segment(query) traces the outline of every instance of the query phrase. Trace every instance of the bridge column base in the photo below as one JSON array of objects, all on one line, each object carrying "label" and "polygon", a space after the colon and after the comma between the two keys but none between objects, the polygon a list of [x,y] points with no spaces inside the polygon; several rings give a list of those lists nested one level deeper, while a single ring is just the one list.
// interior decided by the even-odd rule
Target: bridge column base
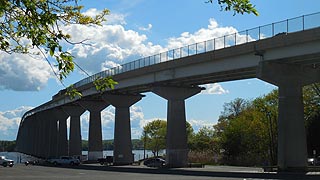
[{"label": "bridge column base", "polygon": [[186,124],[185,105],[185,99],[197,94],[201,91],[201,87],[154,87],[153,92],[163,98],[168,100],[167,111],[167,130],[166,153],[166,163],[168,167],[183,167],[187,166],[188,160],[187,162],[188,156],[187,158],[188,153],[187,140]]},{"label": "bridge column base", "polygon": [[134,158],[132,152],[131,132],[130,119],[130,112],[129,108],[135,103],[141,100],[142,96],[140,95],[113,95],[107,94],[103,96],[103,99],[111,104],[115,107],[115,120],[114,143],[114,164],[117,165],[125,165],[132,164],[134,160]]},{"label": "bridge column base", "polygon": [[278,126],[278,166],[281,171],[286,171],[292,169],[306,169],[307,165],[307,153],[306,136],[304,124],[304,115],[302,93],[302,88],[303,86],[314,82],[320,79],[320,72],[315,69],[303,67],[298,65],[288,64],[261,62],[259,68],[257,77],[263,80],[278,86],[279,87]]},{"label": "bridge column base", "polygon": [[96,160],[103,157],[102,138],[101,116],[101,111],[110,105],[110,104],[100,100],[93,100],[89,101],[83,100],[80,103],[82,106],[90,111],[89,130],[89,136],[88,141],[89,145],[88,154],[88,160]]}]

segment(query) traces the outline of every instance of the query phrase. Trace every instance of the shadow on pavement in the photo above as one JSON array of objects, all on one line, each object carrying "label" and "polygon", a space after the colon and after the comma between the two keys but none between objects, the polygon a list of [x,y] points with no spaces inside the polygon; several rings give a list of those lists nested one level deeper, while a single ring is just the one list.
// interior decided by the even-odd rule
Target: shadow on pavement
[{"label": "shadow on pavement", "polygon": [[199,170],[183,168],[183,169],[178,168],[174,169],[162,168],[156,169],[158,168],[152,168],[136,166],[109,166],[87,165],[82,165],[78,166],[58,166],[55,168],[68,168],[86,170],[106,171],[115,172],[131,173],[148,174],[161,174],[176,175],[204,177],[210,177],[233,178],[240,178],[247,179],[245,178],[264,179],[299,180],[311,179],[320,180],[320,175],[315,175],[303,173],[298,173],[292,172],[288,173],[284,172],[278,173],[268,173],[256,172],[258,173],[250,172],[224,172],[212,171],[204,169],[199,169]]}]

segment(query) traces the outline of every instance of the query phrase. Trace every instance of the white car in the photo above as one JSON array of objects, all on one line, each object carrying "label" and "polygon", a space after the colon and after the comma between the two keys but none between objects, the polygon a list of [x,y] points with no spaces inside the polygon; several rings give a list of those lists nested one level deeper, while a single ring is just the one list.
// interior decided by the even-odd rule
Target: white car
[{"label": "white car", "polygon": [[13,167],[14,163],[14,161],[10,159],[8,159],[4,156],[0,156],[0,165],[4,166],[2,167],[8,167],[6,166]]},{"label": "white car", "polygon": [[78,165],[80,164],[80,160],[69,156],[61,156],[60,158],[54,159],[49,159],[48,161],[54,165],[56,166],[59,165]]}]

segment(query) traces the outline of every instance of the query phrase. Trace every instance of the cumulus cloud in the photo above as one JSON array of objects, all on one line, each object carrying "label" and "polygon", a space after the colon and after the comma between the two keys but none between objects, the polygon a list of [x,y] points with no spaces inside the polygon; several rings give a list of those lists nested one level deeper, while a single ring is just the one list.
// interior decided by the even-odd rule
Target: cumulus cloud
[{"label": "cumulus cloud", "polygon": [[152,28],[152,24],[148,24],[148,26],[146,27],[139,27],[139,30],[146,31],[150,31]]},{"label": "cumulus cloud", "polygon": [[228,94],[229,92],[228,90],[224,89],[221,85],[217,83],[212,83],[214,84],[209,84],[203,85],[201,86],[206,88],[206,89],[200,92],[203,94]]},{"label": "cumulus cloud", "polygon": [[[237,32],[239,32],[233,27],[220,27],[215,19],[211,18],[210,20],[209,18],[209,24],[206,28],[202,28],[193,33],[188,32],[184,32],[180,34],[180,37],[173,37],[168,39],[168,43],[167,47],[170,49],[173,49],[188,45],[205,41],[216,38],[222,37],[225,35],[233,34]],[[223,41],[216,41],[216,46],[222,46]]]},{"label": "cumulus cloud", "polygon": [[147,37],[144,35],[132,30],[127,30],[121,25],[113,25],[91,26],[70,25],[72,26],[64,27],[67,33],[71,34],[73,41],[77,42],[82,40],[87,39],[86,43],[91,45],[78,44],[73,47],[70,51],[75,57],[75,59],[79,65],[91,73],[96,73],[100,71],[106,68],[101,64],[106,64],[112,60],[115,64],[122,64],[126,62],[135,60],[142,57],[160,52],[162,50],[161,46],[153,46],[152,43],[146,43]]},{"label": "cumulus cloud", "polygon": [[192,120],[188,120],[188,121],[191,125],[193,128],[194,132],[198,132],[200,128],[205,127],[211,127],[215,124],[214,123],[206,121],[201,120],[197,120],[191,119]]},{"label": "cumulus cloud", "polygon": [[0,89],[8,89],[18,91],[38,91],[42,89],[47,83],[48,79],[52,77],[50,68],[47,63],[43,58],[39,57],[32,57],[28,55],[24,54],[8,54],[0,51]]},{"label": "cumulus cloud", "polygon": [[[173,49],[215,38],[230,34],[237,33],[236,29],[232,27],[220,27],[215,19],[209,19],[209,24],[206,28],[202,28],[194,32],[182,32],[179,37],[172,37],[167,39],[167,44],[164,46],[158,45],[148,41],[148,39],[146,35],[130,29],[126,29],[124,21],[125,15],[122,16],[118,14],[119,15],[107,17],[109,21],[123,22],[121,23],[104,24],[101,26],[91,26],[71,25],[64,28],[67,33],[71,34],[73,41],[78,42],[82,40],[87,40],[86,43],[91,45],[78,44],[71,48],[70,50],[75,57],[78,64],[87,71],[92,74],[117,66],[124,63],[136,60],[140,58],[164,52],[170,49]],[[223,39],[217,39],[214,46],[212,41],[208,41],[207,46],[216,47],[214,48],[223,47]],[[148,24],[148,26],[138,28],[141,30],[151,30],[153,24]],[[93,15],[99,11],[91,9],[86,13]],[[240,41],[246,38],[238,34],[237,41]]]},{"label": "cumulus cloud", "polygon": [[17,109],[0,112],[0,140],[14,140],[16,137],[21,119],[24,113],[33,108],[31,107],[24,106],[17,108]]}]

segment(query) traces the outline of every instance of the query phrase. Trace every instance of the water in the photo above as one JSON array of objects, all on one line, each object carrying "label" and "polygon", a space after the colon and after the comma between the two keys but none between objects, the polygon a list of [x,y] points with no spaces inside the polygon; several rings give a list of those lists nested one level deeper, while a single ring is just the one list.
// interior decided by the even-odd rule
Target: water
[{"label": "water", "polygon": [[[134,155],[134,161],[137,161],[144,158],[144,150],[134,150],[132,151]],[[113,150],[105,150],[107,151],[103,151],[103,155],[104,157],[107,156],[113,156]],[[148,150],[146,150],[146,158],[150,157],[154,156],[153,155],[152,151]],[[165,150],[160,150],[159,153],[160,156],[165,154]],[[82,151],[82,155],[88,155],[88,151]]]},{"label": "water", "polygon": [[[9,159],[14,160],[15,163],[18,163],[28,161],[34,159],[32,156],[27,155],[17,152],[0,152],[0,156],[4,156]],[[137,161],[144,158],[144,150],[133,150],[134,157],[134,161]],[[106,150],[108,151],[103,151],[103,156],[113,156],[113,151],[111,150]],[[152,151],[146,150],[146,157],[152,157],[153,155]],[[165,150],[163,150],[159,152],[159,155],[163,155],[165,154]],[[82,151],[82,155],[87,155],[88,153],[88,151]]]}]

